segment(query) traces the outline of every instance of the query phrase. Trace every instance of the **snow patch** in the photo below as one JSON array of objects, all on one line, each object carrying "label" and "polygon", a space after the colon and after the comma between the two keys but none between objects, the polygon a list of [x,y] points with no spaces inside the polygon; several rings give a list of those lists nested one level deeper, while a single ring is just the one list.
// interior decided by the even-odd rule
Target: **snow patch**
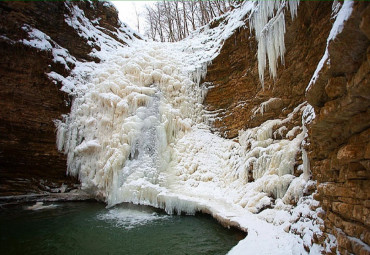
[{"label": "snow patch", "polygon": [[48,205],[44,205],[43,202],[36,202],[34,205],[26,207],[26,210],[39,210],[50,209],[54,209],[58,206],[53,204]]},{"label": "snow patch", "polygon": [[22,43],[31,47],[38,49],[42,51],[50,51],[53,56],[53,63],[59,63],[64,65],[65,69],[70,70],[70,66],[73,66],[76,62],[75,58],[69,54],[68,50],[67,50],[59,45],[54,41],[47,35],[41,31],[26,24],[25,23],[22,27],[23,30],[28,33],[28,39],[24,39],[20,41]]}]

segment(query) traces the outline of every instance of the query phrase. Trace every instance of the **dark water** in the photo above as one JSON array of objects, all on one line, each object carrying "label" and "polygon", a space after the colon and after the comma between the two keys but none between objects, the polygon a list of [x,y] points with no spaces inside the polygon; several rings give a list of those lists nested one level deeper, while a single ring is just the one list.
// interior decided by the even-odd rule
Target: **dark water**
[{"label": "dark water", "polygon": [[191,255],[200,254],[226,254],[243,236],[240,231],[225,229],[209,216],[170,216],[152,208],[129,205],[121,205],[107,210],[104,204],[83,202],[74,202],[72,203],[56,203],[54,208],[33,211],[25,209],[28,205],[0,209],[0,254],[133,254],[137,255],[146,254],[187,254]]}]

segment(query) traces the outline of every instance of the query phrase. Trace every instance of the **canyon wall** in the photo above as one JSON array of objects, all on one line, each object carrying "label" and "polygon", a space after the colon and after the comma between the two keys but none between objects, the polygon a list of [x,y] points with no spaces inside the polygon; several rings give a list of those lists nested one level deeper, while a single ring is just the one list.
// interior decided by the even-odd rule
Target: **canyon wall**
[{"label": "canyon wall", "polygon": [[[370,99],[369,72],[370,6],[365,2],[355,2],[351,17],[344,25],[343,31],[328,45],[330,64],[325,64],[319,73],[316,82],[306,91],[308,85],[327,47],[327,39],[335,19],[332,15],[332,2],[301,1],[298,11],[298,15],[293,21],[286,12],[287,31],[285,35],[286,54],[284,64],[280,63],[276,80],[269,78],[269,73],[265,74],[265,89],[261,87],[258,76],[257,45],[254,35],[248,28],[238,29],[225,43],[220,54],[208,68],[207,76],[204,81],[210,84],[204,104],[214,131],[229,139],[237,139],[240,130],[257,127],[267,120],[282,119],[293,113],[288,122],[273,128],[274,139],[293,139],[302,130],[302,113],[299,109],[308,103],[313,106],[316,117],[307,127],[306,149],[311,166],[312,179],[316,181],[316,188],[307,191],[307,195],[313,193],[323,209],[321,216],[325,223],[324,232],[337,238],[337,244],[339,253],[369,254],[370,234],[369,230],[370,186],[369,178],[370,164],[370,116],[369,111]],[[54,120],[69,112],[72,98],[60,91],[61,83],[54,83],[46,74],[54,71],[67,77],[74,64],[53,61],[53,52],[39,49],[22,42],[28,37],[27,26],[34,27],[48,35],[52,41],[68,51],[70,55],[82,62],[100,62],[99,58],[90,54],[93,50],[99,51],[99,45],[93,43],[94,38],[84,39],[79,32],[64,22],[70,11],[63,2],[0,2],[0,55],[0,191],[0,195],[11,195],[45,191],[60,187],[63,183],[72,186],[77,181],[66,176],[66,158],[56,150]],[[81,8],[89,20],[96,20],[101,31],[121,43],[125,43],[114,33],[120,26],[115,8],[100,2],[71,2]],[[298,154],[296,166],[301,165],[303,154]],[[294,174],[299,177],[302,170],[296,167]],[[316,242],[323,242],[323,237],[317,237]],[[249,181],[253,181],[253,176],[248,176]]]},{"label": "canyon wall", "polygon": [[[214,85],[208,92],[204,103],[207,109],[214,117],[213,127],[225,137],[232,138],[238,136],[238,131],[242,129],[257,127],[267,120],[286,117],[297,106],[305,101],[305,90],[325,49],[327,37],[331,28],[330,18],[331,14],[331,2],[322,3],[306,2],[301,4],[298,10],[298,16],[292,21],[288,14],[285,21],[287,30],[285,37],[286,52],[285,57],[285,65],[279,64],[277,80],[269,79],[269,73],[265,71],[265,85],[263,90],[259,80],[257,56],[257,43],[253,32],[251,33],[249,27],[236,31],[233,36],[226,41],[220,54],[208,68],[206,82],[210,82]],[[265,102],[263,111],[258,107]]]},{"label": "canyon wall", "polygon": [[315,84],[311,86],[307,93],[307,100],[315,109],[316,117],[310,126],[309,135],[311,142],[308,149],[312,172],[312,178],[318,182],[316,198],[321,204],[325,212],[323,216],[327,232],[335,235],[338,242],[338,251],[342,254],[352,253],[357,254],[370,254],[369,249],[363,244],[370,244],[370,180],[370,68],[370,6],[365,3],[355,3],[351,16],[346,23],[342,32],[329,44],[328,49],[331,64],[324,65]]},{"label": "canyon wall", "polygon": [[[236,138],[240,129],[258,127],[266,120],[286,117],[297,106],[307,101],[313,106],[316,117],[308,127],[308,135],[306,149],[310,161],[313,180],[317,181],[317,190],[314,195],[324,210],[320,215],[325,221],[325,233],[334,235],[338,242],[338,251],[342,254],[369,254],[370,234],[369,230],[370,186],[369,176],[370,128],[369,100],[370,96],[369,73],[369,34],[370,6],[363,2],[355,2],[351,17],[344,25],[344,29],[329,45],[330,64],[325,65],[321,71],[315,84],[306,92],[307,87],[325,51],[329,34],[334,21],[332,14],[332,2],[313,2],[305,1],[300,4],[297,17],[292,21],[286,13],[287,29],[285,36],[286,47],[285,64],[280,64],[276,81],[265,75],[265,86],[263,90],[258,78],[257,45],[254,35],[248,28],[236,31],[232,37],[227,40],[220,54],[208,68],[208,73],[205,81],[211,84],[206,98],[204,102],[215,131],[228,138]],[[286,131],[301,124],[302,114],[295,114],[284,130],[279,126],[274,127],[275,131],[282,130],[284,132],[274,132],[274,139],[286,138]],[[315,242],[321,242],[323,238],[317,238]],[[302,161],[299,155],[296,162]]]},{"label": "canyon wall", "polygon": [[[10,195],[44,191],[59,187],[63,184],[76,184],[76,180],[66,176],[66,157],[57,151],[55,143],[56,138],[54,120],[60,118],[62,114],[70,112],[71,99],[64,92],[60,91],[61,83],[55,83],[46,75],[52,71],[64,76],[68,76],[74,63],[53,61],[55,52],[48,50],[42,50],[42,41],[38,38],[30,38],[29,33],[34,27],[51,38],[45,38],[53,47],[57,44],[60,49],[66,49],[68,53],[79,61],[101,61],[90,54],[94,49],[98,51],[100,47],[92,40],[81,37],[81,32],[66,23],[65,18],[71,16],[71,9],[63,2],[49,2],[45,1],[25,2],[13,2],[9,1],[0,3],[0,63],[0,194],[5,195]],[[102,2],[71,2],[70,7],[76,6],[85,13],[86,17],[91,21],[96,20],[101,31],[123,44],[124,43],[115,33],[120,26],[117,12],[115,8]]]}]

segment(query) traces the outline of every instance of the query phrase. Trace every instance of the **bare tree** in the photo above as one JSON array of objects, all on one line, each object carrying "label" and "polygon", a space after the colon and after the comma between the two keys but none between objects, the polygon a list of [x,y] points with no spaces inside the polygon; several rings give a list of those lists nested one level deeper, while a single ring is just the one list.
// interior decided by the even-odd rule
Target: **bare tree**
[{"label": "bare tree", "polygon": [[181,40],[188,36],[191,30],[194,30],[209,23],[214,18],[226,12],[228,8],[239,0],[210,0],[206,1],[198,0],[188,1],[190,0],[172,1],[167,1],[163,0],[159,2],[156,2],[154,6],[146,6],[145,14],[145,18],[149,28],[144,32],[149,38],[155,40],[172,42]]},{"label": "bare tree", "polygon": [[137,9],[135,3],[133,2],[132,4],[134,8],[137,21],[137,30],[140,34],[140,23],[139,16],[140,16],[138,12],[137,13]]}]

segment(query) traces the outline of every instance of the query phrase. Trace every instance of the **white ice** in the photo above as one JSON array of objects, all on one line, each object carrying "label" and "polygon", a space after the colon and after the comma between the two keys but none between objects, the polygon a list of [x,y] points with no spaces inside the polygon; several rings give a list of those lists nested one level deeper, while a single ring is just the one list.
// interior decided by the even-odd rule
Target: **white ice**
[{"label": "white ice", "polygon": [[268,60],[269,70],[270,75],[275,79],[277,76],[277,71],[278,59],[280,58],[282,64],[284,64],[285,45],[284,36],[286,31],[285,24],[285,15],[284,13],[285,9],[289,9],[291,14],[292,20],[297,14],[297,10],[300,0],[278,0],[274,1],[256,0],[251,1],[255,3],[255,8],[253,9],[249,18],[251,23],[250,30],[254,29],[257,41],[258,41],[258,50],[257,52],[259,77],[263,88],[264,86],[264,72],[267,65],[266,60],[266,55]]}]

